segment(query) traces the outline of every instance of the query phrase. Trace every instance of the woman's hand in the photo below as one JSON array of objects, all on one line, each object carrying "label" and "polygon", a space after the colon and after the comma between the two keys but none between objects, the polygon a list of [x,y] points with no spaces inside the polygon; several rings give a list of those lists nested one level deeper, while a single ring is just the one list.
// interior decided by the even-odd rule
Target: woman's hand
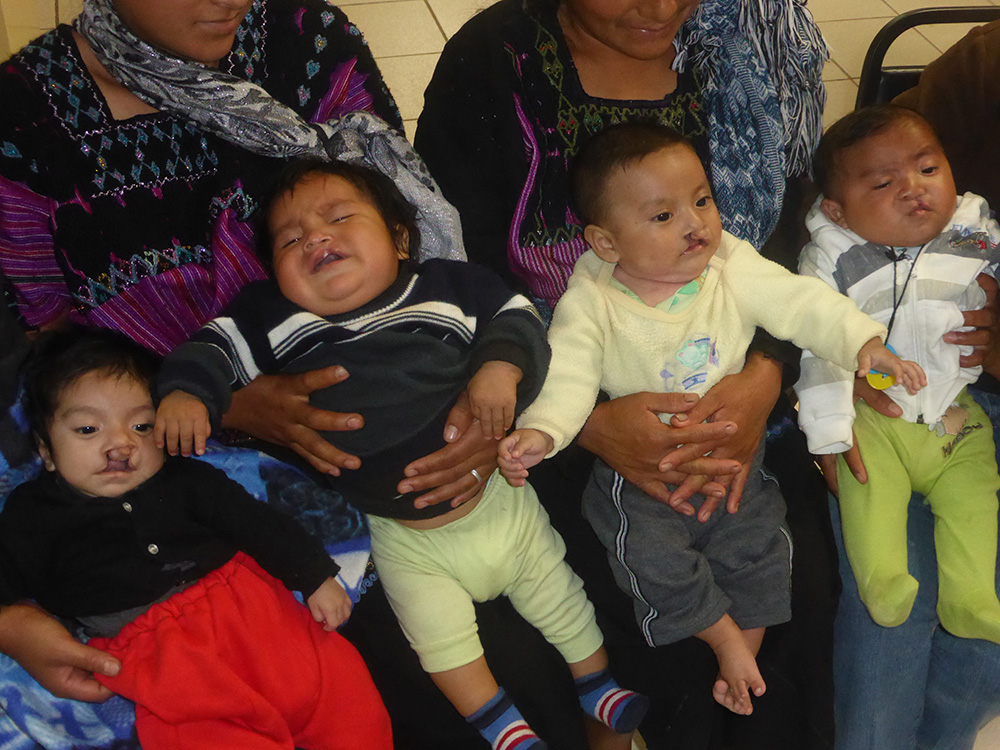
[{"label": "woman's hand", "polygon": [[[694,509],[687,500],[691,493],[684,495],[668,491],[666,484],[680,485],[689,477],[686,473],[665,468],[662,462],[665,455],[683,444],[692,444],[717,446],[736,431],[736,424],[726,421],[702,424],[690,419],[690,426],[676,427],[660,422],[659,414],[689,412],[699,404],[698,397],[694,394],[646,392],[628,395],[597,405],[577,439],[580,445],[600,457],[626,479],[650,495],[686,515],[694,515]],[[691,492],[702,491],[706,496],[705,505],[711,505],[712,510],[726,491],[721,484],[708,481],[708,476],[735,474],[740,468],[739,462],[711,457],[703,457],[690,462],[690,467],[698,473],[701,484]]]},{"label": "woman's hand", "polygon": [[339,477],[341,468],[354,469],[360,467],[360,459],[339,449],[322,437],[321,431],[349,431],[361,428],[364,423],[360,414],[325,411],[310,404],[309,397],[312,392],[338,384],[348,377],[346,370],[339,365],[292,375],[259,376],[246,386],[234,393],[231,407],[222,418],[223,426],[241,431],[263,440],[290,448],[305,459],[320,472]]},{"label": "woman's hand", "polygon": [[[758,352],[751,352],[742,372],[724,377],[705,394],[697,405],[685,414],[676,415],[671,422],[677,426],[704,421],[715,422],[723,421],[737,424],[737,429],[724,440],[713,443],[688,443],[664,457],[661,468],[668,466],[690,475],[674,491],[685,499],[698,490],[699,475],[705,473],[701,458],[707,452],[715,459],[730,459],[739,462],[738,472],[713,476],[713,480],[728,489],[727,510],[732,514],[738,510],[752,461],[757,451],[766,426],[766,421],[780,393],[782,365],[779,361]],[[698,514],[699,520],[706,521],[715,509],[719,501],[709,497]]]},{"label": "woman's hand", "polygon": [[107,653],[80,643],[51,615],[32,604],[13,604],[0,609],[0,651],[14,659],[40,684],[57,697],[90,702],[103,702],[114,694],[94,678],[94,672],[110,677],[117,675],[121,666],[119,661]]},{"label": "woman's hand", "polygon": [[415,498],[414,507],[421,508],[449,500],[452,507],[457,507],[476,495],[482,483],[471,471],[475,470],[484,482],[497,467],[497,440],[491,437],[485,437],[473,418],[467,394],[463,393],[449,414],[444,434],[444,438],[449,445],[413,462],[404,469],[405,478],[397,487],[401,494],[431,490]]},{"label": "woman's hand", "polygon": [[1000,313],[998,307],[997,282],[983,273],[976,279],[987,294],[987,304],[980,310],[963,311],[964,325],[975,329],[970,331],[952,331],[944,335],[943,340],[947,343],[974,347],[972,354],[960,356],[960,366],[971,367],[982,365],[987,372],[995,377],[1000,378]]}]

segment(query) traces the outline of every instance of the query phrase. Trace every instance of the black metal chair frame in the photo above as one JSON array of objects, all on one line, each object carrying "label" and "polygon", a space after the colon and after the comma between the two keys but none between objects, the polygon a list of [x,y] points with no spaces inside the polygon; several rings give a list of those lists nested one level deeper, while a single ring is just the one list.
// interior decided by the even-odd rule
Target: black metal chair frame
[{"label": "black metal chair frame", "polygon": [[867,51],[860,78],[856,107],[885,102],[916,84],[923,67],[919,65],[883,66],[884,58],[892,43],[907,30],[922,25],[961,23],[984,23],[1000,19],[1000,6],[963,6],[959,7],[937,7],[917,9],[903,13],[892,19],[876,34]]}]

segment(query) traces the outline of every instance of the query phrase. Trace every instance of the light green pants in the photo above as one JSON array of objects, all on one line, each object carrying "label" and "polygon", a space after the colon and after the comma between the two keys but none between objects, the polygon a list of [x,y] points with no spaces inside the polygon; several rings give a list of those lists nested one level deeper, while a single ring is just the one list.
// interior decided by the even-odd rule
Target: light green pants
[{"label": "light green pants", "polygon": [[938,612],[942,625],[956,636],[1000,641],[1000,608],[994,584],[997,552],[997,491],[1000,486],[989,418],[964,390],[956,400],[971,414],[960,434],[939,437],[925,425],[882,416],[862,402],[858,402],[854,431],[869,476],[866,485],[857,482],[840,456],[837,465],[845,546],[862,599],[876,623],[892,628],[908,619],[919,585],[907,570],[907,508],[912,491],[924,495],[935,517],[935,540],[939,581]]},{"label": "light green pants", "polygon": [[369,516],[372,539],[372,556],[392,608],[425,670],[434,673],[463,666],[483,655],[473,605],[506,594],[519,613],[559,650],[569,664],[591,656],[604,642],[581,580],[564,560],[565,543],[553,528],[530,485],[514,489],[495,471],[478,504],[469,514],[437,529],[417,530],[379,516]]}]

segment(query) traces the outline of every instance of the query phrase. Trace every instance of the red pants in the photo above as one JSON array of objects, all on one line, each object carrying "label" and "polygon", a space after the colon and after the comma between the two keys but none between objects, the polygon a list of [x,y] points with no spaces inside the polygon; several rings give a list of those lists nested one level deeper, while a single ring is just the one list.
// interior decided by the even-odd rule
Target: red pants
[{"label": "red pants", "polygon": [[123,663],[119,676],[97,678],[113,691],[135,702],[137,736],[145,750],[266,750],[302,748],[309,750],[392,750],[389,717],[357,650],[337,633],[326,632],[280,583],[241,552],[225,565],[163,603],[154,606],[125,627],[113,640],[93,638],[89,644],[111,653]]}]

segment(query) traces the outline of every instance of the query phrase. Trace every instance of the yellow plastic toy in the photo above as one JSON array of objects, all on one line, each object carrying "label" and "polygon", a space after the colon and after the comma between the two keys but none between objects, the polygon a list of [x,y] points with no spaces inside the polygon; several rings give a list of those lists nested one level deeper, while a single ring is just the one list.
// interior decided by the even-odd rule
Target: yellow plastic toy
[{"label": "yellow plastic toy", "polygon": [[872,370],[867,373],[866,378],[870,385],[877,390],[884,390],[895,384],[895,380],[894,376]]}]

